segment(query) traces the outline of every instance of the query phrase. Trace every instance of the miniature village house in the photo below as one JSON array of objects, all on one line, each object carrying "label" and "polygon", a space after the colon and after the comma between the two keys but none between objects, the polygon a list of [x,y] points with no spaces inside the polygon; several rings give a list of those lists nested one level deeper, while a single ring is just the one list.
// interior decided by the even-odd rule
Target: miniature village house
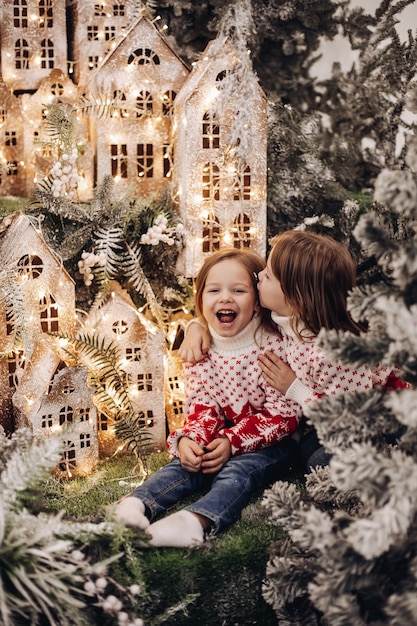
[{"label": "miniature village house", "polygon": [[116,183],[116,189],[123,191],[134,189],[142,195],[156,194],[166,190],[172,174],[172,147],[171,132],[174,100],[189,73],[189,69],[168,44],[163,36],[146,17],[141,17],[107,55],[102,63],[94,72],[85,90],[86,100],[109,105],[109,115],[91,118],[91,134],[94,139],[98,180],[102,180],[106,175],[111,175]]},{"label": "miniature village house", "polygon": [[13,92],[20,91],[36,90],[39,86],[42,79],[49,75],[52,69],[57,68],[67,72],[68,58],[65,0],[8,0],[2,2],[1,27],[1,71],[4,81]]},{"label": "miniature village house", "polygon": [[55,374],[51,382],[48,394],[43,396],[38,412],[32,416],[32,429],[35,437],[40,438],[64,430],[65,435],[63,457],[56,469],[57,476],[70,477],[88,475],[97,468],[99,458],[97,428],[97,410],[93,402],[93,396],[91,388],[87,385],[87,371],[81,367],[68,366],[62,369]]},{"label": "miniature village house", "polygon": [[[120,367],[126,374],[129,397],[135,411],[143,414],[143,425],[152,437],[150,445],[153,449],[164,449],[166,438],[165,399],[164,398],[164,334],[157,326],[138,311],[127,292],[121,289],[117,282],[111,281],[111,290],[104,300],[93,306],[84,325],[86,330],[117,344],[120,354]],[[111,419],[104,412],[98,415],[98,433],[100,454],[112,454],[120,443],[115,437],[112,427]]]},{"label": "miniature village house", "polygon": [[187,241],[178,264],[179,269],[188,277],[194,277],[206,255],[224,246],[250,247],[263,256],[266,251],[266,211],[267,107],[266,98],[252,72],[245,67],[245,60],[228,40],[217,39],[208,46],[201,60],[197,63],[176,99],[173,143],[175,152],[173,171],[174,197],[182,223],[187,225]]},{"label": "miniature village house", "polygon": [[[31,426],[33,422],[33,417],[38,411],[44,396],[48,391],[51,379],[59,367],[61,359],[57,354],[47,333],[53,332],[68,333],[74,332],[75,322],[75,285],[59,259],[45,241],[40,231],[24,213],[18,212],[12,216],[3,220],[0,244],[0,254],[16,281],[17,296],[14,306],[20,308],[20,319],[25,337],[25,343],[18,352],[14,352],[7,358],[0,359],[0,379],[2,406],[9,405],[9,415],[11,400],[14,406],[15,428]],[[10,312],[5,309],[3,315],[0,319],[0,350],[3,354],[9,352],[9,343],[14,331],[10,318]]]}]

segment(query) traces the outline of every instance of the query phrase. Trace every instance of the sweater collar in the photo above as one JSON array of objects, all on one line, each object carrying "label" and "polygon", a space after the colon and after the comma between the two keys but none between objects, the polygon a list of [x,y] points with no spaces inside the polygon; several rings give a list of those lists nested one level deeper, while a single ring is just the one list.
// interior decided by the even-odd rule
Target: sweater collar
[{"label": "sweater collar", "polygon": [[[289,316],[281,316],[271,311],[271,317],[273,321],[277,324],[280,329],[282,333],[294,339],[298,342],[300,342],[299,338],[294,331],[291,325],[291,321]],[[298,329],[300,333],[303,338],[303,341],[307,341],[312,339],[315,335],[309,331],[299,325]]]},{"label": "sweater collar", "polygon": [[216,352],[223,351],[240,353],[246,349],[250,348],[255,342],[255,335],[256,331],[260,326],[260,321],[259,316],[255,316],[243,330],[235,336],[225,337],[220,335],[214,331],[212,327],[209,327],[210,334],[212,339],[211,348]]}]

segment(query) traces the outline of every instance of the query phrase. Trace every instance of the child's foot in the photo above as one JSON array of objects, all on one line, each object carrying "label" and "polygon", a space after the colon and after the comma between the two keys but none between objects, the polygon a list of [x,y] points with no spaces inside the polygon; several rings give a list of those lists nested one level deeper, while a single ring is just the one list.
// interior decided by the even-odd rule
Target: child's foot
[{"label": "child's foot", "polygon": [[170,547],[185,548],[198,545],[204,543],[204,529],[197,516],[189,511],[182,510],[172,514],[150,525],[147,529],[147,533],[150,537],[149,545],[157,547]]},{"label": "child's foot", "polygon": [[119,502],[115,508],[114,515],[115,520],[121,522],[127,527],[141,529],[143,530],[149,527],[150,523],[145,514],[145,505],[140,499],[132,496],[128,496]]}]

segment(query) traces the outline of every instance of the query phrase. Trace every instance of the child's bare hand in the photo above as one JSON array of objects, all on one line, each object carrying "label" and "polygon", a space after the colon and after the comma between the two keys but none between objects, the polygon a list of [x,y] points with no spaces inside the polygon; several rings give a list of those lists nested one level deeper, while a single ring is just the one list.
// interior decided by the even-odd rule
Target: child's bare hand
[{"label": "child's bare hand", "polygon": [[183,341],[179,349],[178,353],[180,357],[184,362],[195,363],[204,359],[210,346],[210,336],[207,330],[198,323],[191,323],[188,327]]},{"label": "child's bare hand", "polygon": [[226,438],[218,438],[206,445],[206,452],[203,457],[202,468],[202,473],[215,473],[219,471],[229,459],[231,455],[231,446],[229,440]]},{"label": "child's bare hand", "polygon": [[197,472],[201,469],[204,452],[201,448],[196,442],[192,440],[187,437],[181,437],[178,444],[178,447],[180,455],[180,461],[183,468],[184,469],[190,472]]},{"label": "child's bare hand", "polygon": [[295,374],[288,364],[286,363],[271,351],[268,351],[258,357],[261,368],[266,381],[275,389],[284,394],[296,378]]}]

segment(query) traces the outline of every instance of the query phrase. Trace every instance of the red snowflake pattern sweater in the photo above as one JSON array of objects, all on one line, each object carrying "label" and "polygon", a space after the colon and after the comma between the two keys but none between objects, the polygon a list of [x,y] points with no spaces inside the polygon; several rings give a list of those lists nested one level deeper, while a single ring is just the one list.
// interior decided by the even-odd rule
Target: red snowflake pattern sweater
[{"label": "red snowflake pattern sweater", "polygon": [[196,364],[184,364],[184,377],[186,392],[185,413],[186,417],[183,427],[172,432],[167,439],[167,447],[172,456],[178,456],[178,441],[183,435],[195,441],[203,448],[211,441],[220,437],[227,437],[231,445],[231,455],[235,456],[254,451],[273,445],[296,431],[301,417],[301,408],[299,403],[287,399],[279,392],[268,385],[264,379],[258,361],[258,355],[267,350],[272,350],[285,360],[281,336],[273,334],[269,334],[260,329],[255,333],[259,320],[255,319],[240,333],[234,337],[221,337],[211,330],[212,344],[206,359]]},{"label": "red snowflake pattern sweater", "polygon": [[362,366],[355,369],[346,364],[336,363],[331,363],[323,350],[315,341],[316,337],[312,337],[307,341],[300,341],[295,334],[290,325],[289,318],[272,314],[273,319],[281,331],[283,340],[283,348],[286,356],[286,360],[297,377],[285,394],[286,398],[297,401],[302,405],[306,402],[318,399],[324,395],[336,395],[347,392],[368,390],[374,387],[382,387],[387,385],[392,374],[392,370],[385,368],[372,370],[368,367]]}]

